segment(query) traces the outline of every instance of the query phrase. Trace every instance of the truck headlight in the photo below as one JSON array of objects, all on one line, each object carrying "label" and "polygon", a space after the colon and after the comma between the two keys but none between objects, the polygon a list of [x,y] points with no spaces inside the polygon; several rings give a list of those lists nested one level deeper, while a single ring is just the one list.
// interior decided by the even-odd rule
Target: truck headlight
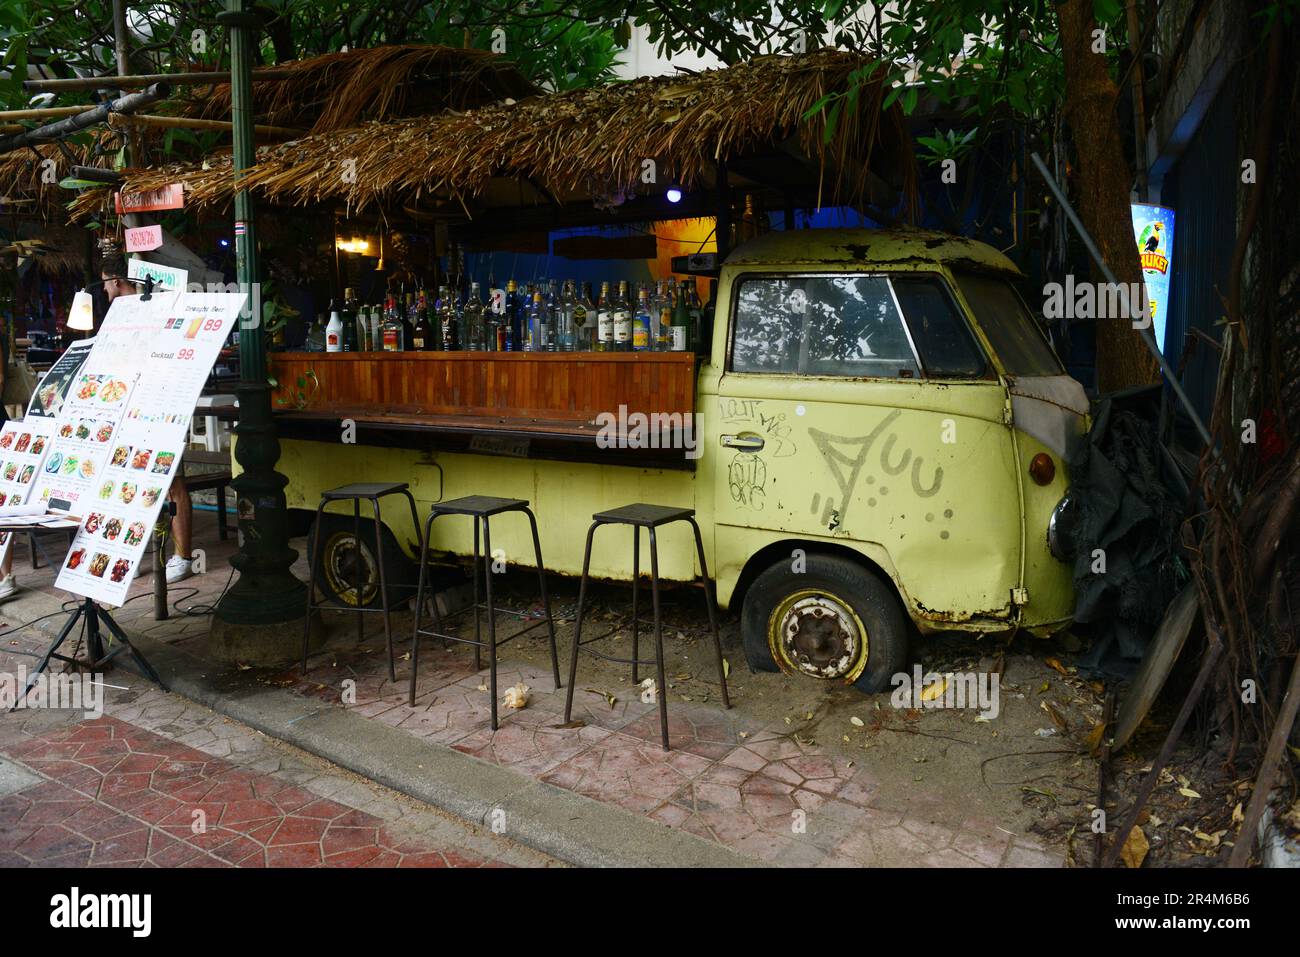
[{"label": "truck headlight", "polygon": [[1067,493],[1054,509],[1049,519],[1047,530],[1047,544],[1052,555],[1061,562],[1069,562],[1073,559],[1075,551],[1071,533],[1074,515],[1074,502]]}]

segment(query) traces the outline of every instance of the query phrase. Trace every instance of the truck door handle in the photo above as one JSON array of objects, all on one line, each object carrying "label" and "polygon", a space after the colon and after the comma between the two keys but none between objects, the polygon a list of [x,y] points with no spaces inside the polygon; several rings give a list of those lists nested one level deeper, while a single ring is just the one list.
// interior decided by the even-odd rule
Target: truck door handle
[{"label": "truck door handle", "polygon": [[734,448],[746,451],[758,451],[764,447],[765,441],[762,437],[751,433],[745,433],[740,435],[726,434],[720,436],[720,444],[725,447]]}]

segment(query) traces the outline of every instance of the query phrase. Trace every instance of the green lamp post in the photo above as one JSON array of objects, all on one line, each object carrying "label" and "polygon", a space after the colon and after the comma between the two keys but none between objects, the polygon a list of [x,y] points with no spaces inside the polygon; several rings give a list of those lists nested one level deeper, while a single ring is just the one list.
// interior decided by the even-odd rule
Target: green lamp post
[{"label": "green lamp post", "polygon": [[[209,637],[209,652],[222,660],[253,664],[279,664],[296,657],[296,642],[305,612],[306,587],[290,570],[298,553],[288,545],[289,532],[285,493],[287,479],[275,470],[280,448],[272,415],[272,388],[268,380],[259,290],[253,201],[247,190],[238,189],[234,202],[237,282],[249,298],[249,313],[240,323],[239,353],[241,370],[235,456],[243,471],[231,484],[236,491],[241,550],[231,560],[239,576],[216,605]],[[245,9],[245,0],[227,0],[227,8],[216,17],[228,30],[231,46],[231,90],[234,176],[255,164],[252,93],[252,51],[259,18]]]}]

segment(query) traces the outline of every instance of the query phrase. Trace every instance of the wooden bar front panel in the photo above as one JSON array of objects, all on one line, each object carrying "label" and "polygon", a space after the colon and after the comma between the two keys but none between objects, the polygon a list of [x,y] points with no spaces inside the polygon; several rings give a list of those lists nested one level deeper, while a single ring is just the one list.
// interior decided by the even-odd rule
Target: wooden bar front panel
[{"label": "wooden bar front panel", "polygon": [[319,388],[307,382],[308,408],[357,405],[442,415],[468,414],[589,420],[602,411],[616,413],[622,404],[631,412],[684,413],[694,411],[695,357],[690,353],[660,353],[656,354],[425,352],[304,353],[282,352],[269,354],[271,373],[280,384],[276,394],[278,408],[293,408],[297,380],[313,371]]}]

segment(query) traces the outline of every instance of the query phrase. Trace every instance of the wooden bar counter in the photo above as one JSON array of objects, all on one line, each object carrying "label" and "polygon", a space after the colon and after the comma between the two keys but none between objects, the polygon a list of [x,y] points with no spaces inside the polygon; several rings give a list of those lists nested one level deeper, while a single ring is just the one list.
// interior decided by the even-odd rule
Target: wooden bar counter
[{"label": "wooden bar counter", "polygon": [[347,418],[356,424],[359,443],[575,460],[588,459],[646,466],[693,467],[680,451],[665,449],[600,450],[596,445],[599,413],[618,414],[620,406],[646,415],[694,412],[695,368],[694,353],[595,353],[383,352],[336,353],[277,352],[268,355],[272,375],[279,384],[276,394],[278,432],[284,437],[337,441],[338,423]]}]

